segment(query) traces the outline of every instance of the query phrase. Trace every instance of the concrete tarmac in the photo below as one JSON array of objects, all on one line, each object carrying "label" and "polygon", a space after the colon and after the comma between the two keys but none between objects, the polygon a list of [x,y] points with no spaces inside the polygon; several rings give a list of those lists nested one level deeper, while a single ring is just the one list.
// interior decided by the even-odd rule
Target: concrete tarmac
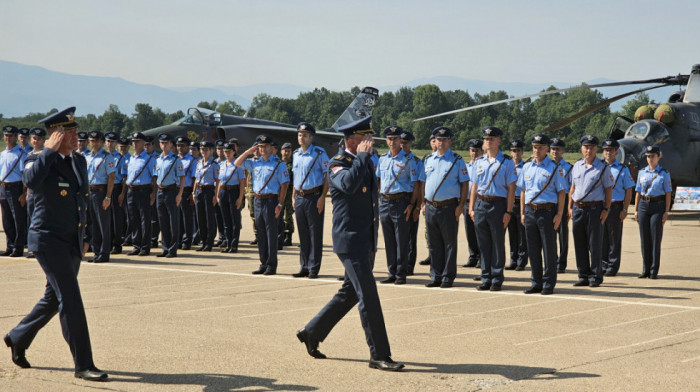
[{"label": "concrete tarmac", "polygon": [[[251,221],[245,213],[240,253],[180,251],[178,259],[146,257],[113,256],[107,264],[82,263],[79,279],[87,314],[96,365],[110,374],[108,383],[87,382],[74,378],[72,360],[56,317],[39,334],[26,354],[32,369],[20,369],[11,362],[9,349],[0,347],[0,391],[258,391],[277,390],[300,391],[328,390],[339,391],[442,391],[446,390],[541,391],[699,391],[700,383],[700,214],[673,213],[664,230],[659,280],[636,279],[642,268],[637,224],[629,217],[624,224],[622,267],[617,277],[606,277],[600,288],[580,288],[571,286],[577,279],[572,239],[567,273],[560,274],[554,296],[526,295],[522,291],[530,286],[530,271],[507,271],[502,292],[478,292],[472,279],[479,271],[460,267],[454,289],[427,288],[428,266],[418,266],[406,285],[378,285],[394,360],[406,363],[405,371],[396,374],[368,368],[369,353],[356,309],[350,312],[319,347],[329,358],[320,361],[310,357],[294,334],[327,303],[339,287],[344,268],[331,250],[330,200],[326,209],[324,257],[319,280],[291,278],[299,269],[297,244],[280,252],[277,276],[251,275],[258,266],[257,248],[248,244],[252,238]],[[34,259],[4,257],[0,259],[0,333],[5,334],[27,314],[43,293],[46,278]],[[386,278],[386,260],[381,230],[374,278]],[[464,230],[460,224],[459,263],[465,264],[468,253]],[[419,231],[419,261],[428,255],[422,227]]]}]

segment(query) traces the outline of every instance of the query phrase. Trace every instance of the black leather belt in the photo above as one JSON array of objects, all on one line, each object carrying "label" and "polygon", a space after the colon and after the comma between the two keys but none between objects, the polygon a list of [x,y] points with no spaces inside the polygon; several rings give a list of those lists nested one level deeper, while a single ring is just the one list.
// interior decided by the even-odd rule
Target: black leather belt
[{"label": "black leather belt", "polygon": [[574,202],[574,205],[580,208],[592,208],[603,205],[603,201],[591,201],[589,202]]},{"label": "black leather belt", "polygon": [[431,201],[425,200],[425,203],[438,208],[447,206],[454,203],[458,202],[459,198],[453,198],[445,200],[435,202]]},{"label": "black leather belt", "polygon": [[381,197],[389,201],[391,201],[398,200],[404,198],[409,197],[413,194],[410,192],[398,192],[400,193],[390,194],[381,194]]},{"label": "black leather belt", "polygon": [[197,187],[199,188],[198,189],[202,190],[215,189],[215,186],[213,185],[201,185]]},{"label": "black leather belt", "polygon": [[221,187],[224,190],[229,191],[238,190],[240,189],[240,185],[225,185]]},{"label": "black leather belt", "polygon": [[255,198],[263,200],[267,200],[276,198],[279,196],[276,194],[254,194]]},{"label": "black leather belt", "polygon": [[128,189],[131,190],[138,190],[149,189],[153,186],[150,184],[146,184],[148,185],[134,185],[128,186]]},{"label": "black leather belt", "polygon": [[501,200],[506,200],[506,198],[505,197],[491,196],[485,196],[477,193],[477,196],[478,198],[487,202],[493,202]]},{"label": "black leather belt", "polygon": [[13,186],[21,185],[22,183],[22,181],[18,181],[16,182],[2,182],[1,184],[6,188],[15,187]]},{"label": "black leather belt", "polygon": [[176,189],[178,186],[175,184],[171,184],[173,185],[163,186],[158,186],[158,190]]},{"label": "black leather belt", "polygon": [[90,185],[89,188],[90,191],[102,191],[106,190],[107,185]]},{"label": "black leather belt", "polygon": [[659,196],[650,197],[648,196],[641,196],[640,194],[640,198],[645,201],[652,202],[665,201],[666,196],[665,195]]},{"label": "black leather belt", "polygon": [[186,186],[183,188],[183,192],[192,192],[193,188],[192,186]]},{"label": "black leather belt", "polygon": [[323,186],[320,186],[306,190],[296,190],[296,193],[302,196],[311,195],[313,195],[321,192],[323,188]]},{"label": "black leather belt", "polygon": [[615,207],[619,206],[623,206],[623,201],[615,201],[611,203],[611,207],[615,206]]},{"label": "black leather belt", "polygon": [[532,210],[550,210],[556,206],[556,203],[547,203],[533,204],[532,203],[524,205],[528,208]]}]

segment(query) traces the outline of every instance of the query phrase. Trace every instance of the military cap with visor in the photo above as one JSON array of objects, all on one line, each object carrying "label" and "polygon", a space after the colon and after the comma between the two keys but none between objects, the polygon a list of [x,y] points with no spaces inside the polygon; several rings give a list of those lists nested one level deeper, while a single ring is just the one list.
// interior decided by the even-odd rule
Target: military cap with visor
[{"label": "military cap with visor", "polygon": [[400,137],[403,132],[402,128],[398,126],[389,126],[385,128],[384,127],[383,134],[385,137]]},{"label": "military cap with visor", "polygon": [[229,142],[225,142],[222,147],[224,151],[234,150],[236,145],[236,144]]},{"label": "military cap with visor", "polygon": [[583,146],[598,146],[599,142],[599,140],[596,136],[590,135],[584,135],[580,140],[580,144]]},{"label": "military cap with visor", "polygon": [[645,155],[660,155],[661,151],[659,146],[647,146],[645,150]]},{"label": "military cap with visor", "polygon": [[50,115],[38,121],[39,124],[44,124],[45,128],[48,129],[53,127],[57,127],[61,126],[65,129],[70,129],[78,127],[78,123],[74,120],[75,107],[70,107],[61,111]]},{"label": "military cap with visor", "polygon": [[132,142],[138,140],[145,141],[147,140],[145,135],[143,133],[139,132],[134,132],[131,137]]},{"label": "military cap with visor", "polygon": [[273,139],[270,137],[266,135],[258,135],[256,138],[255,143],[257,145],[273,144]]},{"label": "military cap with visor", "polygon": [[12,125],[7,125],[3,127],[3,133],[6,134],[13,135],[17,135],[19,131],[18,128]]},{"label": "military cap with visor", "polygon": [[102,132],[93,130],[93,131],[88,132],[88,140],[104,140],[104,134],[103,136]]},{"label": "military cap with visor", "polygon": [[131,144],[131,142],[130,138],[126,137],[120,137],[117,144],[125,146],[123,145],[126,145],[127,146]]},{"label": "military cap with visor", "polygon": [[602,144],[602,148],[605,149],[618,149],[620,146],[618,141],[614,139],[606,138],[608,139],[603,140]]},{"label": "military cap with visor", "polygon": [[173,142],[173,136],[165,133],[162,133],[158,135],[158,138],[159,142]]},{"label": "military cap with visor", "polygon": [[410,132],[406,131],[403,131],[400,136],[400,137],[402,141],[406,141],[413,142],[415,139],[414,135]]},{"label": "military cap with visor", "polygon": [[80,141],[86,141],[88,140],[88,136],[87,132],[81,131],[79,132],[77,132],[77,140]]},{"label": "military cap with visor", "polygon": [[450,128],[444,126],[440,126],[435,128],[432,132],[432,136],[436,138],[451,138],[453,137],[453,133]]},{"label": "military cap with visor", "polygon": [[201,141],[203,142],[199,143],[199,148],[214,148],[214,143],[210,141]]},{"label": "military cap with visor", "polygon": [[223,148],[223,146],[226,141],[222,139],[218,139],[217,141],[216,139],[215,145],[217,149]]},{"label": "military cap with visor", "polygon": [[228,141],[228,143],[230,143],[234,144],[238,146],[239,145],[239,141],[238,139],[234,137],[235,138],[230,138]]},{"label": "military cap with visor", "polygon": [[35,127],[30,130],[30,135],[44,138],[47,134],[46,130],[44,128],[36,127]]},{"label": "military cap with visor", "polygon": [[483,140],[477,139],[470,139],[468,143],[468,147],[471,149],[482,149],[483,147]]},{"label": "military cap with visor", "polygon": [[482,136],[483,138],[494,137],[499,137],[499,138],[503,135],[503,131],[499,128],[491,126],[487,126],[487,127],[482,128]]},{"label": "military cap with visor", "polygon": [[119,139],[119,135],[115,132],[109,132],[105,134],[105,140],[110,141],[118,141]]},{"label": "military cap with visor", "polygon": [[200,143],[196,141],[192,141],[189,143],[189,147],[191,148],[198,149],[200,147]]},{"label": "military cap with visor", "polygon": [[558,138],[552,138],[551,140],[550,147],[557,147],[562,148],[566,147],[566,145],[564,141],[562,139]]},{"label": "military cap with visor", "polygon": [[23,128],[19,128],[19,136],[24,137],[28,137],[29,135],[30,130],[28,128],[24,128],[23,126]]},{"label": "military cap with visor", "polygon": [[514,149],[522,149],[524,148],[524,144],[522,141],[515,139],[517,140],[514,140],[510,141],[509,145],[509,149],[513,150]]},{"label": "military cap with visor", "polygon": [[300,122],[297,126],[297,131],[299,132],[303,131],[308,132],[312,134],[316,134],[316,130],[314,126],[306,122]]},{"label": "military cap with visor", "polygon": [[343,133],[345,137],[349,137],[356,134],[365,135],[369,134],[373,136],[374,132],[372,126],[372,116],[368,116],[363,118],[339,127],[338,131]]},{"label": "military cap with visor", "polygon": [[189,147],[190,142],[191,142],[189,138],[185,136],[178,136],[176,139],[176,144],[179,145],[188,145]]},{"label": "military cap with visor", "polygon": [[287,142],[286,141],[283,145],[282,143],[281,150],[287,149],[291,149],[292,147],[291,143]]},{"label": "military cap with visor", "polygon": [[534,146],[549,146],[551,143],[551,141],[547,135],[541,134],[533,134],[531,138],[531,144]]}]

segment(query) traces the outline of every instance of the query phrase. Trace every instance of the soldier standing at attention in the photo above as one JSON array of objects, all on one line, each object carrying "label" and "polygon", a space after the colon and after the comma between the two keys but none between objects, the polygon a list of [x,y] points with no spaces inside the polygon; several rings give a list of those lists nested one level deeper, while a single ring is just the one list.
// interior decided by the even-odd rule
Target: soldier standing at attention
[{"label": "soldier standing at attention", "polygon": [[503,271],[505,264],[505,229],[513,215],[513,209],[515,186],[517,175],[513,161],[499,150],[503,131],[495,127],[486,127],[482,129],[483,135],[485,155],[476,161],[470,199],[470,214],[475,223],[479,247],[481,255],[481,285],[477,286],[478,290],[500,291],[504,278]]},{"label": "soldier standing at attention", "polygon": [[[422,159],[424,168],[425,166],[425,160],[433,153],[437,150],[437,141],[434,135],[431,134],[429,141],[432,153],[426,154]],[[430,265],[430,242],[428,239],[427,220],[426,225],[425,232],[424,236],[426,240],[429,252],[427,257],[419,262],[420,265]],[[425,192],[425,184],[423,184],[423,192]],[[425,209],[423,209],[423,215],[425,215]]]},{"label": "soldier standing at attention", "polygon": [[82,154],[82,155],[86,155],[89,151],[88,144],[88,136],[87,132],[81,131],[77,132],[78,138],[78,145],[76,151]]},{"label": "soldier standing at attention", "polygon": [[397,126],[388,126],[383,132],[390,150],[380,157],[375,174],[379,180],[380,201],[379,205],[381,226],[383,231],[389,276],[380,282],[385,283],[405,284],[409,267],[410,231],[409,220],[413,219],[413,209],[421,189],[415,160],[405,154],[402,149],[400,139],[403,129]]},{"label": "soldier standing at attention", "polygon": [[[559,166],[546,156],[550,140],[545,134],[535,134],[532,138],[533,153],[531,161],[525,164],[518,178],[518,186],[521,190],[520,200],[522,215],[521,222],[526,228],[527,248],[531,262],[531,287],[525,290],[525,294],[541,293],[543,295],[552,295],[557,280],[556,231],[564,213],[564,203],[566,183],[559,170]],[[543,270],[543,253],[544,255],[544,273]]]},{"label": "soldier standing at attention", "polygon": [[117,197],[110,201],[111,219],[111,226],[110,231],[111,239],[110,254],[120,254],[122,250],[124,223],[124,207],[123,202],[120,204],[118,197],[121,193],[123,188],[124,177],[122,174],[122,166],[124,158],[117,150],[117,145],[119,137],[117,133],[113,132],[108,132],[105,136],[107,151],[114,161],[115,171],[114,183],[111,195],[116,195]]},{"label": "soldier standing at attention", "polygon": [[155,169],[157,190],[156,203],[156,211],[159,216],[158,220],[161,226],[162,236],[161,242],[162,252],[156,256],[171,258],[176,257],[180,236],[180,215],[179,206],[181,202],[185,183],[184,179],[185,173],[182,163],[177,155],[173,152],[174,140],[171,135],[161,133],[158,137],[159,143],[162,153],[158,156]]},{"label": "soldier standing at attention", "polygon": [[224,222],[224,230],[227,247],[220,252],[224,253],[237,253],[238,249],[241,226],[241,210],[244,201],[241,185],[244,187],[246,182],[244,170],[234,165],[234,159],[238,147],[236,139],[236,143],[231,141],[224,143],[223,149],[224,155],[224,159],[219,165],[219,180],[216,193]]},{"label": "soldier standing at attention", "polygon": [[612,187],[614,180],[606,163],[596,157],[599,141],[597,137],[590,135],[585,135],[580,140],[583,158],[575,163],[571,174],[572,182],[570,190],[571,200],[568,213],[574,223],[572,227],[579,281],[573,286],[582,286],[599,287],[603,280],[602,253],[603,225],[608,215],[612,194]]},{"label": "soldier standing at attention", "polygon": [[90,381],[105,381],[109,375],[94,366],[86,317],[77,277],[81,258],[88,246],[83,241],[87,212],[88,175],[85,157],[72,151],[77,147],[76,131],[78,124],[73,120],[74,106],[40,120],[46,127],[50,136],[42,153],[33,156],[34,162],[23,174],[23,182],[33,191],[36,207],[29,233],[29,250],[34,253],[47,278],[44,296],[20,323],[4,337],[5,344],[11,348],[13,362],[21,368],[31,367],[24,354],[41,328],[47,324],[55,314],[59,312],[61,328],[72,353],[75,369],[75,377]]},{"label": "soldier standing at attention", "polygon": [[335,325],[359,302],[360,317],[370,351],[369,367],[382,370],[395,371],[401,370],[405,365],[393,361],[376,285],[372,271],[377,247],[378,225],[378,189],[371,156],[373,144],[371,121],[371,116],[349,124],[338,129],[345,134],[345,150],[334,157],[330,164],[329,181],[333,207],[333,250],[339,257],[346,271],[342,286],[326,306],[303,328],[297,332],[298,339],[305,344],[308,354],[317,359],[327,358],[318,349],[319,342],[323,342]]},{"label": "soldier standing at attention", "polygon": [[[294,225],[293,190],[293,186],[287,186],[287,194],[285,198],[284,209],[283,246],[292,246],[292,238],[294,231]],[[286,142],[282,145],[280,150],[281,152],[281,157],[286,166],[288,172],[290,176],[290,184],[294,183],[292,151],[291,143]]]},{"label": "soldier standing at attention", "polygon": [[[223,246],[225,250],[229,248],[229,245],[225,243],[226,239],[224,221],[221,209],[219,205],[219,208],[215,208],[215,216],[217,227],[218,235],[218,239],[213,246],[219,247]],[[222,164],[226,159],[224,151],[224,145],[226,141],[222,139],[218,139],[215,143],[216,149],[216,156],[215,161],[220,168]],[[218,196],[218,191],[214,194]]]},{"label": "soldier standing at attention", "polygon": [[[470,200],[468,199],[465,203],[464,219],[465,225],[465,229],[469,250],[469,258],[467,263],[462,266],[464,267],[472,267],[481,268],[480,259],[480,254],[474,222],[469,213],[469,204]],[[471,139],[468,143],[469,146],[470,162],[466,163],[469,178],[475,178],[474,171],[476,160],[480,158],[483,154],[483,141],[479,139]],[[477,276],[473,279],[480,282],[481,276]],[[470,192],[468,194],[470,197]]]},{"label": "soldier standing at attention", "polygon": [[127,169],[123,174],[127,176],[125,186],[121,193],[127,192],[127,201],[129,220],[132,231],[132,238],[134,249],[128,255],[146,256],[150,254],[151,242],[151,222],[152,206],[155,201],[155,168],[156,162],[152,155],[145,150],[146,137],[140,132],[134,132],[131,139],[134,149],[134,155],[130,157]]},{"label": "soldier standing at attention", "polygon": [[408,157],[414,160],[418,176],[418,181],[415,186],[421,188],[415,190],[418,195],[413,207],[412,216],[409,220],[409,236],[410,240],[409,248],[408,265],[406,275],[410,276],[414,275],[414,270],[417,258],[417,233],[419,225],[419,220],[422,203],[423,188],[425,183],[425,173],[423,161],[414,155],[411,150],[415,138],[411,132],[403,131],[400,136],[402,150]]},{"label": "soldier standing at attention", "polygon": [[[158,240],[160,233],[160,226],[155,201],[152,206],[151,219],[151,235],[150,239],[152,248],[158,248]],[[153,163],[157,162],[159,155],[155,150],[155,140],[154,136],[146,136],[146,141],[145,148],[147,152],[153,156]],[[154,192],[157,192],[157,188],[154,184]]]},{"label": "soldier standing at attention", "polygon": [[[118,172],[122,179],[122,186],[118,195],[118,204],[122,210],[124,219],[124,224],[119,235],[125,240],[115,249],[118,249],[120,254],[122,250],[122,244],[127,246],[132,245],[132,238],[131,234],[132,232],[131,225],[129,221],[127,201],[125,199],[125,192],[127,188],[126,183],[126,176],[125,174],[128,170],[128,166],[131,155],[129,149],[131,142],[128,137],[120,137],[118,141],[118,151],[122,158],[120,167],[118,167]],[[112,194],[117,194],[115,190]]]},{"label": "soldier standing at attention", "polygon": [[26,190],[22,183],[22,173],[24,169],[24,162],[27,156],[25,152],[17,143],[18,130],[15,126],[9,125],[3,128],[6,149],[0,154],[0,203],[2,210],[2,220],[7,246],[1,256],[19,257],[24,255],[24,247],[27,240],[27,229]]},{"label": "soldier standing at attention", "polygon": [[216,233],[215,211],[214,210],[217,204],[216,187],[218,180],[219,166],[215,161],[213,155],[214,143],[207,141],[200,142],[201,159],[197,164],[193,192],[195,197],[197,218],[202,245],[197,251],[204,251],[208,252],[212,250]]},{"label": "soldier standing at attention", "polygon": [[312,144],[316,130],[310,123],[302,122],[297,125],[297,134],[300,147],[293,152],[293,192],[292,197],[293,207],[297,220],[300,245],[300,271],[294,274],[293,277],[308,277],[313,280],[318,277],[322,261],[323,241],[324,212],[326,196],[329,188],[327,174],[329,160],[325,150]]},{"label": "soldier standing at attention", "polygon": [[193,191],[190,197],[190,204],[193,208],[193,215],[194,235],[190,238],[191,244],[189,245],[198,245],[201,240],[199,230],[199,224],[197,216],[196,208],[196,204],[194,190],[194,184],[196,176],[196,170],[197,166],[201,159],[200,143],[195,141],[190,141],[189,152],[193,158],[190,166],[192,169],[191,173],[193,181],[192,183],[193,187]]},{"label": "soldier standing at attention", "polygon": [[450,149],[453,133],[448,127],[436,127],[432,133],[436,138],[437,150],[425,159],[425,165],[426,179],[424,197],[426,227],[428,235],[428,244],[430,255],[430,274],[431,282],[425,286],[447,288],[452,287],[456,274],[456,262],[458,247],[458,239],[459,217],[463,213],[468,191],[469,179],[466,164],[460,155],[456,154]]},{"label": "soldier standing at attention", "polygon": [[91,150],[86,156],[89,181],[89,208],[92,224],[92,239],[91,246],[95,256],[91,261],[98,263],[109,262],[112,240],[111,236],[112,224],[112,214],[111,207],[113,190],[117,168],[115,158],[103,149],[104,137],[100,131],[91,131],[88,136]]},{"label": "soldier standing at attention", "polygon": [[639,224],[643,265],[643,272],[637,278],[644,278],[657,279],[660,265],[660,256],[663,227],[667,219],[671,206],[671,180],[669,172],[660,166],[661,152],[659,146],[647,146],[645,153],[649,165],[639,172],[635,190],[636,191],[635,218]]},{"label": "soldier standing at attention", "polygon": [[33,150],[33,148],[30,143],[30,129],[26,128],[21,128],[20,127],[18,136],[19,138],[19,144],[20,148],[24,150],[25,153],[28,154]]},{"label": "soldier standing at attention", "polygon": [[609,165],[611,174],[615,177],[613,185],[611,207],[603,228],[602,257],[602,263],[604,272],[604,276],[615,276],[620,268],[622,236],[623,222],[627,215],[627,210],[631,200],[632,190],[635,186],[628,168],[624,166],[616,160],[618,153],[619,144],[617,140],[611,139],[605,139],[602,144],[604,161]]},{"label": "soldier standing at attention", "polygon": [[[523,271],[527,265],[528,259],[527,245],[524,225],[522,224],[520,202],[521,189],[516,183],[515,195],[513,207],[513,215],[509,222],[508,226],[510,253],[510,265],[504,269],[510,270]],[[509,147],[518,177],[522,170],[524,163],[522,160],[524,144],[519,140],[512,140]]]},{"label": "soldier standing at attention", "polygon": [[[284,245],[284,205],[282,211],[277,218],[277,230],[278,228],[277,236],[277,240],[278,250],[282,250]],[[271,142],[272,148],[272,155],[283,163],[286,170],[286,165],[284,161],[282,161],[280,156],[278,155],[279,151],[279,147],[280,147],[276,141]],[[285,204],[286,202],[287,196],[285,196]],[[288,185],[287,189],[290,187]],[[289,172],[287,172],[290,176]]]},{"label": "soldier standing at attention", "polygon": [[189,150],[190,140],[184,136],[180,136],[176,138],[176,146],[178,153],[178,157],[182,165],[184,173],[184,184],[182,197],[179,205],[180,215],[180,236],[178,239],[180,249],[189,250],[193,241],[194,231],[194,212],[192,194],[193,189],[194,173],[196,166],[194,158],[188,151]]},{"label": "soldier standing at attention", "polygon": [[[278,242],[277,238],[278,232],[277,223],[282,210],[289,179],[289,175],[281,160],[272,154],[272,138],[265,135],[258,135],[255,145],[247,150],[234,161],[235,165],[251,172],[253,180],[253,189],[255,197],[255,221],[259,240],[258,247],[261,265],[253,274],[275,275],[278,262],[277,258]],[[259,151],[259,158],[247,158],[253,155],[255,150]]]},{"label": "soldier standing at attention", "polygon": [[[560,173],[564,178],[567,183],[567,189],[564,204],[564,211],[569,211],[569,190],[571,186],[571,173],[573,166],[563,159],[564,149],[566,145],[564,141],[558,138],[552,138],[550,146],[551,159],[559,166]],[[565,273],[567,265],[569,241],[569,215],[565,213],[557,231],[559,245],[558,260],[558,273]]]}]

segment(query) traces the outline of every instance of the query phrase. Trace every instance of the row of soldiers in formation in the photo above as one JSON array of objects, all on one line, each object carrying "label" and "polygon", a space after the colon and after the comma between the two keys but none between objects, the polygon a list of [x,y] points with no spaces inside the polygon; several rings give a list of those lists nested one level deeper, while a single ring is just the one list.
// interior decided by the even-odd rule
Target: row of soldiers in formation
[{"label": "row of soldiers in formation", "polygon": [[[478,290],[501,290],[504,269],[523,270],[530,259],[532,271],[532,292],[553,293],[557,274],[565,272],[567,266],[569,218],[573,218],[573,233],[579,280],[576,285],[600,286],[604,276],[615,276],[620,266],[622,222],[626,218],[634,184],[628,169],[616,161],[619,144],[610,138],[602,142],[604,160],[596,157],[599,141],[591,135],[581,138],[583,158],[572,166],[563,159],[564,141],[539,134],[532,136],[533,155],[526,163],[522,160],[524,145],[519,139],[510,142],[511,157],[500,152],[502,131],[495,127],[483,128],[483,139],[469,141],[470,163],[450,150],[452,131],[444,126],[433,130],[430,142],[434,152],[420,159],[411,152],[414,135],[394,125],[383,130],[390,151],[373,159],[380,192],[380,222],[383,230],[389,275],[382,283],[404,284],[416,265],[418,221],[424,208],[429,256],[419,264],[430,264],[430,287],[451,287],[456,276],[458,221],[463,213],[470,255],[466,267],[481,267]],[[261,262],[254,274],[276,274],[278,249],[290,244],[294,226],[292,214],[296,215],[300,244],[300,271],[293,276],[316,278],[321,268],[325,198],[328,190],[328,157],[323,149],[312,144],[315,127],[305,122],[297,125],[299,148],[292,153],[289,142],[281,146],[282,159],[277,157],[277,145],[269,136],[259,135],[254,146],[237,156],[238,140],[199,143],[161,133],[158,138],[162,154],[155,153],[152,139],[137,131],[130,139],[94,131],[80,134],[78,151],[86,155],[89,176],[91,229],[87,231],[96,262],[109,262],[109,254],[122,253],[122,243],[135,246],[129,255],[149,255],[161,232],[162,257],[177,257],[177,249],[189,249],[193,244],[202,243],[198,251],[211,251],[214,245],[223,246],[223,253],[237,253],[241,226],[241,210],[245,203],[243,189],[248,188],[248,200]],[[0,157],[3,221],[8,244],[4,255],[21,256],[32,211],[31,197],[20,185],[25,156],[40,153],[46,132],[40,128],[29,130],[8,126],[3,129],[7,147]],[[658,277],[662,231],[670,204],[670,174],[657,164],[661,153],[653,146],[647,153],[649,165],[639,173],[636,189],[643,262],[643,277]],[[505,267],[505,231],[507,227],[510,240],[510,266]],[[220,242],[214,243],[218,228]]]}]

